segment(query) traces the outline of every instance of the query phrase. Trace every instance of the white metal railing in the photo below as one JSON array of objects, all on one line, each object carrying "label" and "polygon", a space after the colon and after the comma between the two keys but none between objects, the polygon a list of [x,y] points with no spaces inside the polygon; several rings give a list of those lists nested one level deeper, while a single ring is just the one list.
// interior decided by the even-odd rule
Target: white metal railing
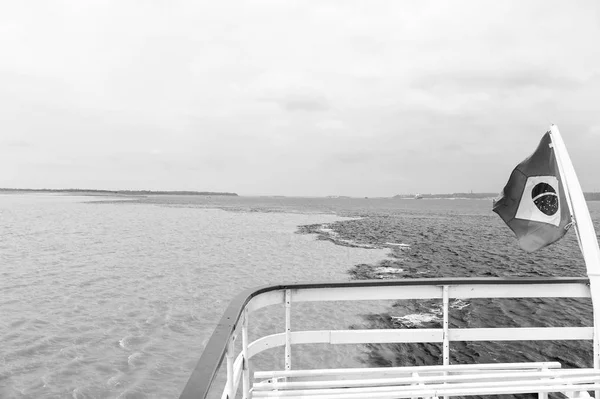
[{"label": "white metal railing", "polygon": [[[271,348],[285,346],[284,369],[289,372],[292,368],[292,345],[316,343],[344,344],[388,343],[413,343],[418,342],[441,343],[443,347],[443,365],[448,366],[451,341],[576,340],[594,340],[594,354],[600,353],[598,340],[594,338],[594,327],[535,327],[513,328],[448,328],[449,299],[498,298],[590,298],[590,290],[587,279],[528,279],[524,280],[488,279],[435,279],[407,280],[329,284],[303,284],[269,287],[245,300],[237,312],[230,307],[231,334],[227,337],[225,354],[227,379],[222,399],[233,399],[242,381],[242,398],[250,398],[252,385],[249,369],[249,361],[257,354]],[[344,301],[399,300],[404,299],[438,299],[442,301],[443,319],[442,328],[432,328],[418,329],[418,334],[412,329],[327,330],[305,331],[291,331],[291,310],[294,303],[318,301]],[[248,341],[248,323],[250,314],[259,309],[276,304],[283,304],[285,308],[285,332],[264,336],[252,342]],[[210,384],[214,376],[201,375],[197,368],[181,397],[206,397],[198,394],[198,383],[203,377]],[[235,341],[240,334],[242,342],[240,354],[234,355]],[[211,344],[223,340],[214,333],[205,352]],[[209,388],[202,387],[205,393]],[[596,391],[596,399],[600,396]]]}]

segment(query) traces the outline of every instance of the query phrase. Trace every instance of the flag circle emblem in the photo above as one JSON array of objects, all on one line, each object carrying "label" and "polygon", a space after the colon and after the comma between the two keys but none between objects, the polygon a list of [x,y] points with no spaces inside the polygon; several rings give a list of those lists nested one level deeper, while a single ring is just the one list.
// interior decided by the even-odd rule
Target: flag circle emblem
[{"label": "flag circle emblem", "polygon": [[555,189],[549,184],[545,183],[537,183],[532,190],[531,196],[534,203],[539,210],[546,215],[550,216],[554,215],[558,211],[559,205],[558,196]]}]

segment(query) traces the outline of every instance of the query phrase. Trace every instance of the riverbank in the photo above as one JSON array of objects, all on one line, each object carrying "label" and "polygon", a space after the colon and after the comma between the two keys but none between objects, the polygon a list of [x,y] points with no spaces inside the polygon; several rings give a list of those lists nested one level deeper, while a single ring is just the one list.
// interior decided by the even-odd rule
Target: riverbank
[{"label": "riverbank", "polygon": [[88,189],[30,189],[8,188],[0,188],[0,193],[13,193],[17,194],[38,193],[53,193],[79,195],[98,196],[118,196],[122,195],[129,196],[169,195],[190,195],[213,196],[238,196],[238,193],[199,191],[164,191],[142,190],[110,190]]}]

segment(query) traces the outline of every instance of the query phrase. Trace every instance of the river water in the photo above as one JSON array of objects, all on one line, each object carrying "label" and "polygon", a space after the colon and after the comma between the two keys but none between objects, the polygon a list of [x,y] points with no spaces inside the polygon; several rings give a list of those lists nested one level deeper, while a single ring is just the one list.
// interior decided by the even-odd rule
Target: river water
[{"label": "river water", "polygon": [[[573,233],[558,244],[533,255],[523,254],[497,216],[491,214],[489,201],[460,200],[424,201],[397,200],[164,196],[132,199],[33,194],[0,195],[0,348],[0,398],[171,398],[179,395],[229,300],[243,288],[279,282],[348,280],[358,264],[363,268],[352,276],[375,278],[451,276],[559,275],[578,276],[585,274]],[[439,323],[439,309],[428,303],[411,303],[404,307],[379,304],[338,315],[329,308],[312,312],[310,324],[318,320],[344,328],[359,325],[364,328],[427,326]],[[483,304],[455,302],[451,325],[472,325],[471,321],[503,318],[509,324],[527,319],[532,311],[539,312],[533,326],[550,317],[545,303],[520,310],[499,303]],[[343,361],[347,367],[363,364],[398,365],[407,350],[401,346],[371,346],[320,358],[324,364]],[[465,357],[456,360],[501,361],[506,347],[462,347]],[[555,354],[565,348],[550,349],[544,354],[576,365],[588,362],[588,348],[579,344],[565,360]],[[589,315],[589,305],[574,302],[565,312],[583,326]],[[434,345],[410,352],[423,359],[435,359],[439,350]],[[598,229],[599,203],[590,203],[591,213]],[[306,234],[298,234],[299,226],[311,225]],[[514,353],[524,353],[524,347],[517,347]]]},{"label": "river water", "polygon": [[283,281],[347,279],[346,269],[357,263],[378,261],[387,251],[347,248],[316,240],[314,235],[295,234],[298,225],[342,220],[333,214],[230,212],[222,210],[123,202],[103,203],[85,203],[94,198],[47,195],[2,195],[0,199],[0,251],[2,258],[0,286],[0,341],[2,349],[0,360],[0,398],[115,397],[178,397],[217,321],[231,298],[243,288]]}]

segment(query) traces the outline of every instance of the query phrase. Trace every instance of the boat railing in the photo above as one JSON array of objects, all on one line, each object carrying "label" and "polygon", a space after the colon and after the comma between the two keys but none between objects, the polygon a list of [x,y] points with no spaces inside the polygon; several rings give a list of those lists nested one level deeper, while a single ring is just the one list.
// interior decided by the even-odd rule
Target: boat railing
[{"label": "boat railing", "polygon": [[[233,399],[241,387],[241,397],[251,398],[250,360],[257,354],[271,348],[284,346],[284,370],[292,370],[292,345],[316,343],[343,344],[400,343],[442,343],[443,365],[448,367],[451,341],[526,341],[549,340],[593,340],[594,356],[594,368],[600,368],[600,343],[594,335],[594,327],[516,327],[482,328],[449,328],[449,301],[453,299],[498,298],[590,298],[589,280],[584,278],[443,278],[430,279],[369,280],[333,283],[301,283],[273,285],[247,290],[239,295],[232,301],[216,327],[180,397],[184,399],[207,398],[221,364],[225,361],[226,371],[226,380],[222,398]],[[441,328],[420,328],[416,334],[414,329],[392,329],[291,331],[291,309],[294,303],[304,302],[327,301],[410,300],[440,300],[442,304],[443,320]],[[259,309],[282,303],[285,307],[285,325],[282,332],[261,337],[252,342],[248,341],[248,321],[252,313]],[[241,350],[234,354],[235,343],[241,339]]]}]

